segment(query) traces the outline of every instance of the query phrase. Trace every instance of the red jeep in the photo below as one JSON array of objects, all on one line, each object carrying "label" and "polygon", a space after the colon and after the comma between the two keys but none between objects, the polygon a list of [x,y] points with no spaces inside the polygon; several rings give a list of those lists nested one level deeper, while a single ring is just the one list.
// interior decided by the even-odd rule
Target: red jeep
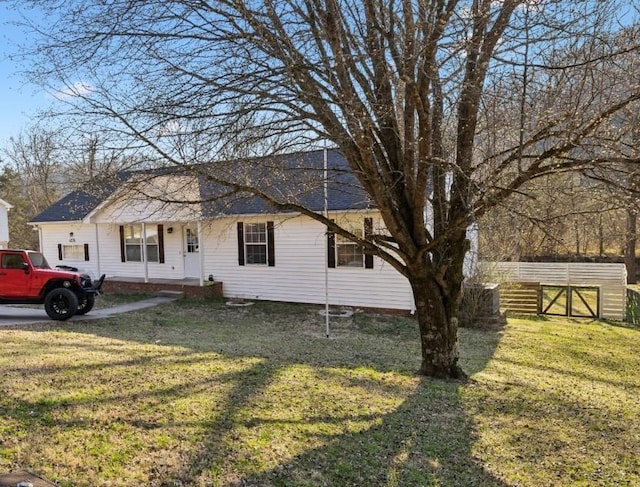
[{"label": "red jeep", "polygon": [[74,268],[51,268],[42,254],[34,251],[20,250],[0,250],[0,304],[43,304],[47,315],[54,320],[66,320],[76,314],[83,315],[89,312],[93,308],[95,301],[95,296],[101,294],[101,289],[105,276],[101,276],[99,280],[93,283],[89,275],[78,273]]}]

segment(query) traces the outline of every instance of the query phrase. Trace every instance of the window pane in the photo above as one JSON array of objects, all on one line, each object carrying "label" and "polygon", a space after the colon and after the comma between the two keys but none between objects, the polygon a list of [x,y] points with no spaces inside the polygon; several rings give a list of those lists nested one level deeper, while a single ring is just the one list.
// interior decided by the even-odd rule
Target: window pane
[{"label": "window pane", "polygon": [[149,245],[148,243],[147,248],[147,260],[151,262],[157,262],[159,261],[158,254],[158,245]]},{"label": "window pane", "polygon": [[341,243],[336,245],[337,257],[337,265],[340,266],[359,267],[363,267],[363,252],[362,247],[354,243]]},{"label": "window pane", "polygon": [[140,245],[126,245],[126,260],[129,261],[141,262],[142,261],[141,256],[141,249]]},{"label": "window pane", "polygon": [[125,228],[125,240],[132,243],[135,242],[140,242],[142,238],[142,227],[139,223],[134,225],[127,225]]},{"label": "window pane", "polygon": [[[151,262],[159,262],[159,242],[158,229],[157,225],[145,225],[146,252],[143,257],[143,233],[141,224],[126,225],[124,233],[125,239],[126,261],[142,262],[144,257]],[[82,251],[78,258],[84,258],[84,249],[79,246]]]},{"label": "window pane", "polygon": [[[354,242],[340,235],[336,235],[336,262],[337,266],[360,267],[364,266],[363,258],[364,256],[362,247]],[[357,237],[362,238],[363,236],[363,228],[352,228],[347,229]]]},{"label": "window pane", "polygon": [[31,253],[30,254],[30,258],[33,266],[37,268],[44,269],[48,269],[50,268],[43,254],[42,254],[38,252],[33,252]]},{"label": "window pane", "polygon": [[267,252],[266,245],[262,244],[247,244],[246,247],[246,264],[267,264]]},{"label": "window pane", "polygon": [[148,244],[157,244],[158,242],[158,237],[157,226],[155,225],[146,225],[145,230],[146,236],[146,240]]},{"label": "window pane", "polygon": [[24,260],[21,254],[2,254],[2,267],[6,269],[23,269]]},{"label": "window pane", "polygon": [[199,250],[199,245],[197,232],[187,227],[186,232],[187,253],[197,253]]},{"label": "window pane", "polygon": [[[350,228],[349,231],[357,237],[359,238],[363,238],[363,230],[360,228]],[[337,234],[336,233],[337,241],[337,242],[342,243],[353,243],[352,241],[341,235]]]},{"label": "window pane", "polygon": [[266,223],[246,223],[245,226],[245,243],[266,243]]},{"label": "window pane", "polygon": [[63,258],[66,260],[84,260],[84,245],[63,245]]}]

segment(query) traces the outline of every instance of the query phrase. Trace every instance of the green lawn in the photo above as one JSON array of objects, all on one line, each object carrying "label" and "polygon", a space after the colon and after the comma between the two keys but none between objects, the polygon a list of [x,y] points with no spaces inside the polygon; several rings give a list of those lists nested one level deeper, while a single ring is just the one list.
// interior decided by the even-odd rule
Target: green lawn
[{"label": "green lawn", "polygon": [[334,321],[330,340],[324,337],[324,319],[304,306],[259,304],[246,308],[229,308],[220,303],[186,301],[102,321],[57,323],[0,330],[0,472],[28,468],[64,486],[196,486],[215,485],[334,486],[489,485],[493,486],[592,485],[640,485],[640,330],[589,321],[512,319],[502,331],[460,330],[461,355],[472,380],[465,384],[421,379],[412,374],[419,364],[416,324],[410,320],[362,315]]}]

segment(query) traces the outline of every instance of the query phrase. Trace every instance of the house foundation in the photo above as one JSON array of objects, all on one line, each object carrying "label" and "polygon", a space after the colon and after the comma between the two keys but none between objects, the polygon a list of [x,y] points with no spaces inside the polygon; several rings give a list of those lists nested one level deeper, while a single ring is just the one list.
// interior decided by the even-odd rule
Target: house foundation
[{"label": "house foundation", "polygon": [[219,281],[210,282],[206,281],[204,286],[200,286],[199,280],[195,279],[174,280],[166,279],[150,279],[146,282],[142,279],[119,277],[113,277],[105,280],[102,288],[105,294],[156,294],[165,291],[179,292],[188,298],[211,299],[223,299],[223,283]]}]

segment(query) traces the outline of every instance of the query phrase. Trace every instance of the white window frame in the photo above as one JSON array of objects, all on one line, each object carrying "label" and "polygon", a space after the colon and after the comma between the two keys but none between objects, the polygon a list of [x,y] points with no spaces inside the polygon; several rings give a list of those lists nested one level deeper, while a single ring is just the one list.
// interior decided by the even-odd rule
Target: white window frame
[{"label": "white window frame", "polygon": [[85,261],[85,244],[62,244],[62,254],[63,260],[78,261]]},{"label": "white window frame", "polygon": [[[335,245],[335,261],[336,267],[349,268],[364,268],[365,266],[364,259],[365,255],[363,247],[358,243],[348,239],[340,234],[336,234]],[[362,239],[364,232],[363,228],[350,228],[349,231],[353,234]],[[355,257],[347,262],[345,260],[345,255]],[[359,253],[360,259],[358,260],[354,258],[359,256],[358,255]],[[349,253],[345,254],[348,249]]]},{"label": "white window frame", "polygon": [[199,240],[198,231],[188,227],[185,230],[186,252],[190,254],[194,253],[199,253]]},{"label": "white window frame", "polygon": [[[124,230],[125,262],[159,262],[159,249],[158,225],[148,224],[144,225],[140,224],[126,224]],[[140,259],[131,259],[129,253],[129,248],[138,250]],[[155,259],[148,259],[150,248],[155,248]]]},{"label": "white window frame", "polygon": [[[266,222],[258,222],[248,223],[244,222],[244,240],[245,264],[249,265],[268,266],[268,245],[267,226]],[[254,253],[253,250],[264,248],[264,252]],[[253,259],[256,255],[260,257],[260,262],[253,261]],[[254,230],[258,228],[258,232]],[[263,255],[265,259],[261,259]],[[252,252],[249,251],[251,247]]]}]

